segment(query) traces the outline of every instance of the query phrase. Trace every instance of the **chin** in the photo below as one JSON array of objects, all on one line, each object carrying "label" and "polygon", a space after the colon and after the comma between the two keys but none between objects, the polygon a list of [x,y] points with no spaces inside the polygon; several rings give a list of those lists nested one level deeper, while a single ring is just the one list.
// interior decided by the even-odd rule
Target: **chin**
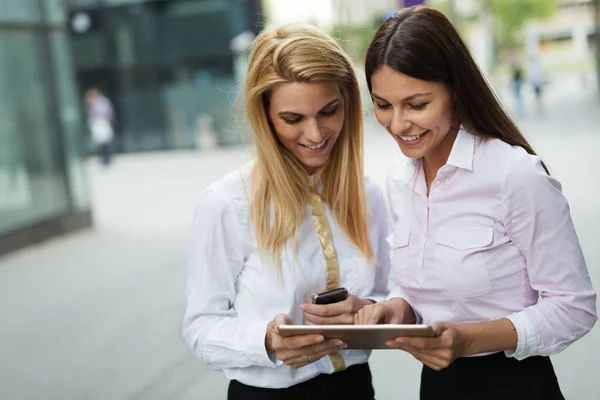
[{"label": "chin", "polygon": [[405,156],[412,159],[418,159],[423,157],[423,152],[417,149],[406,148],[400,145],[399,146],[399,147],[404,156]]},{"label": "chin", "polygon": [[330,159],[328,159],[323,161],[309,160],[301,160],[301,164],[302,164],[308,169],[317,169],[322,167],[326,165],[329,160]]}]

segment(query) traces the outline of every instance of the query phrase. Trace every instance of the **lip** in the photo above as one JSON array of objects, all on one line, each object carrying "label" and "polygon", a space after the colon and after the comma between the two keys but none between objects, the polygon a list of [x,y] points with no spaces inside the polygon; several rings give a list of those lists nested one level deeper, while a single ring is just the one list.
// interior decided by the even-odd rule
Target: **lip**
[{"label": "lip", "polygon": [[415,147],[421,144],[424,139],[430,131],[428,130],[423,133],[422,133],[420,138],[412,141],[407,141],[403,139],[399,136],[396,136],[397,141],[402,145],[408,147]]},{"label": "lip", "polygon": [[299,146],[305,154],[309,155],[310,156],[319,156],[325,154],[328,150],[331,144],[331,137],[330,137],[326,139],[326,143],[321,147],[317,149],[310,149],[301,144],[299,144]]}]

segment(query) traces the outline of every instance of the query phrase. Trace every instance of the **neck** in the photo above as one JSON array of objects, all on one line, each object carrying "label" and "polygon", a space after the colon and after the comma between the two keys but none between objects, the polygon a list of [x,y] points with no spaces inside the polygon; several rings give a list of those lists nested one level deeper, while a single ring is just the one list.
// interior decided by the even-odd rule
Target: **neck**
[{"label": "neck", "polygon": [[301,164],[303,168],[307,174],[309,176],[313,176],[315,175],[317,171],[317,167],[312,167],[305,165],[301,163]]},{"label": "neck", "polygon": [[423,157],[423,164],[427,185],[427,189],[429,190],[431,184],[437,175],[438,170],[444,165],[445,165],[448,159],[457,136],[459,128],[452,127],[441,143],[429,154]]}]

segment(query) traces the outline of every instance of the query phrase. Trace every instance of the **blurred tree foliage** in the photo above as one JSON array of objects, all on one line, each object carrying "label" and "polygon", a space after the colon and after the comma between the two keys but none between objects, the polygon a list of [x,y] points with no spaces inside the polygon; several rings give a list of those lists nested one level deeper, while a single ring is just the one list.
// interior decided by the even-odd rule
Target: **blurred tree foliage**
[{"label": "blurred tree foliage", "polygon": [[483,13],[487,12],[492,14],[495,26],[496,43],[500,49],[512,49],[522,47],[525,41],[523,27],[528,20],[534,19],[549,18],[554,14],[558,5],[558,0],[478,0]]},{"label": "blurred tree foliage", "polygon": [[329,33],[334,37],[356,65],[361,66],[364,61],[364,57],[366,54],[366,50],[380,23],[380,21],[378,21],[372,25],[356,26],[337,25],[332,28]]},{"label": "blurred tree foliage", "polygon": [[[489,27],[493,32],[495,45],[498,51],[521,48],[525,42],[525,37],[523,29],[527,21],[552,17],[557,9],[559,0],[474,0],[480,11],[468,16],[462,16],[455,11],[451,12],[450,8],[456,8],[458,0],[429,0],[426,4],[441,11],[448,16],[453,16],[453,23],[461,33],[468,28],[468,25],[477,19],[487,16],[494,25]],[[371,38],[382,21],[378,19],[373,21],[373,25],[353,26],[338,25],[333,27],[329,33],[338,40],[344,49],[358,65],[363,62],[366,49]]]}]

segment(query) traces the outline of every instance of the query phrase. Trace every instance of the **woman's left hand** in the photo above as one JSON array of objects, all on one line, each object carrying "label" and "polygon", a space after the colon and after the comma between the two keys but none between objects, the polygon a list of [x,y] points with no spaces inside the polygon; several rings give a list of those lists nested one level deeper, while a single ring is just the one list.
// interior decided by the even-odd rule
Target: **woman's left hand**
[{"label": "woman's left hand", "polygon": [[366,305],[373,304],[373,301],[365,299],[361,299],[353,295],[349,295],[344,301],[326,305],[308,304],[302,304],[301,307],[304,313],[304,317],[307,324],[320,325],[354,324],[354,315]]},{"label": "woman's left hand", "polygon": [[457,358],[467,355],[467,349],[471,340],[461,327],[461,325],[444,322],[440,322],[433,325],[433,329],[437,337],[399,337],[386,343],[389,347],[403,350],[409,353],[422,363],[435,370],[438,371],[447,367]]}]

